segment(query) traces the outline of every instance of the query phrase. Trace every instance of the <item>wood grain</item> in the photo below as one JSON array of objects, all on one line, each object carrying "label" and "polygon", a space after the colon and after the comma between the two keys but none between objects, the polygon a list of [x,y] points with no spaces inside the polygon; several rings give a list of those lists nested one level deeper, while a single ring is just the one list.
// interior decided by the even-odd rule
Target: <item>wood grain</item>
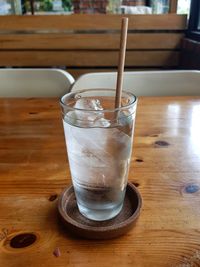
[{"label": "wood grain", "polygon": [[[62,49],[67,50],[86,50],[90,49],[107,50],[114,50],[119,49],[119,42],[120,38],[119,34],[110,34],[112,33],[104,34],[75,34],[48,33],[44,34],[0,34],[0,49],[5,50],[11,49],[20,50],[28,49],[35,50],[58,50]],[[127,43],[127,49],[151,49],[155,50],[160,49],[180,49],[182,40],[185,34],[179,33],[129,33]]]},{"label": "wood grain", "polygon": [[[64,15],[55,15],[45,16],[41,15],[33,16],[0,16],[0,67],[18,66],[23,67],[39,67],[56,66],[77,67],[81,68],[90,67],[98,68],[105,67],[117,67],[117,51],[119,50],[120,30],[120,24],[122,15],[102,15],[77,14],[68,16]],[[127,43],[128,56],[125,67],[165,67],[177,67],[179,64],[179,52],[181,49],[181,43],[187,23],[187,19],[186,15],[167,14],[163,15],[126,15],[129,19],[128,45]]]},{"label": "wood grain", "polygon": [[[75,14],[70,16],[62,15],[58,16],[56,15],[42,16],[44,15],[24,16],[0,16],[0,30],[7,31],[9,30],[14,31],[16,30],[21,31],[23,28],[25,31],[42,30],[40,29],[47,30],[85,30],[119,30],[121,25],[121,18],[125,15],[105,15],[101,14],[97,15],[81,14]],[[129,19],[129,29],[141,30],[144,29],[161,30],[165,29],[174,30],[182,30],[186,29],[187,15],[167,14],[163,15],[126,15]]]},{"label": "wood grain", "polygon": [[[58,99],[0,99],[0,212],[0,260],[1,266],[11,267],[18,266],[26,267],[45,266],[51,267],[78,266],[88,267],[99,266],[171,267],[200,266],[200,233],[199,229],[200,213],[199,205],[200,189],[200,146],[199,137],[200,97],[141,97],[138,104],[134,144],[129,180],[137,185],[143,197],[143,208],[136,226],[127,234],[117,239],[105,241],[91,241],[75,238],[65,231],[57,219],[56,200],[58,195],[66,185],[71,183],[67,159]],[[23,248],[10,248],[10,240],[20,234],[25,234],[29,237],[21,239],[21,244],[30,241],[30,234],[35,234],[37,241],[31,245]],[[60,252],[58,257],[54,252],[58,247]]]},{"label": "wood grain", "polygon": [[[4,51],[0,51],[0,65],[15,66],[51,66],[84,67],[110,67],[117,66],[118,60],[118,51],[90,51],[92,50],[84,51],[71,51],[67,50],[65,51]],[[126,56],[125,67],[142,66],[150,66],[148,67],[165,66],[167,67],[172,66],[178,66],[179,60],[180,52],[176,51],[127,51]]]}]

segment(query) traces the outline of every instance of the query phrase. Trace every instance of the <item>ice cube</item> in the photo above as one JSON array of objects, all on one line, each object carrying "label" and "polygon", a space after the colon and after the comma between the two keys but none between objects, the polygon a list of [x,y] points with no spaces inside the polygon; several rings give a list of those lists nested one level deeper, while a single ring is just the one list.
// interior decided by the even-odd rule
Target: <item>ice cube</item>
[{"label": "ice cube", "polygon": [[107,127],[111,126],[109,120],[104,119],[104,113],[99,111],[103,110],[99,100],[97,99],[93,99],[81,98],[77,100],[75,105],[74,106],[75,110],[76,108],[78,110],[70,111],[65,115],[65,120],[69,123],[76,126],[83,127]]},{"label": "ice cube", "polygon": [[66,123],[64,123],[65,132],[67,141],[68,154],[70,165],[71,172],[73,179],[83,183],[91,183],[100,185],[104,185],[106,180],[107,185],[117,184],[117,183],[124,184],[123,180],[120,178],[122,177],[126,178],[127,177],[130,154],[131,154],[131,137],[123,132],[116,128],[80,128],[72,126]]},{"label": "ice cube", "polygon": [[95,119],[93,126],[96,127],[109,127],[110,125],[110,121],[102,117],[103,118],[99,118]]},{"label": "ice cube", "polygon": [[[80,128],[65,124],[64,126],[67,137],[70,139],[68,145],[71,149],[75,151],[79,151],[87,156],[87,155],[95,155],[96,158],[102,161],[107,163],[108,158],[108,162],[113,159],[120,158],[121,160],[125,159],[130,156],[131,144],[131,137],[123,132],[116,128]],[[106,158],[106,160],[103,159]]]},{"label": "ice cube", "polygon": [[95,99],[81,98],[77,100],[75,106],[74,104],[74,108],[78,109],[93,110],[103,110],[102,106],[101,105],[99,100],[97,99]]},{"label": "ice cube", "polygon": [[[104,118],[104,113],[100,111],[103,110],[99,100],[95,99],[83,99],[78,99],[75,105],[76,110],[68,112],[64,121],[64,127],[66,138],[71,174],[75,181],[82,184],[91,184],[101,186],[111,186],[115,185],[119,187],[123,190],[128,173],[128,168],[130,159],[132,138],[124,132],[117,128],[110,128],[110,121]],[[86,109],[86,111],[80,110],[82,109]]]}]

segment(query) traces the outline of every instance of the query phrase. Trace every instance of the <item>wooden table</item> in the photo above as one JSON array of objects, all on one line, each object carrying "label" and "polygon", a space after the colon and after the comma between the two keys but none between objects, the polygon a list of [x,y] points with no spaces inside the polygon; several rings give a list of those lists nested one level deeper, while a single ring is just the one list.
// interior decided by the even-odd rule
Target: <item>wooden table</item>
[{"label": "wooden table", "polygon": [[117,239],[106,241],[90,241],[74,237],[61,226],[57,218],[57,197],[60,193],[70,182],[69,168],[66,157],[66,151],[59,106],[58,99],[0,99],[0,267],[24,267],[99,266],[106,266],[159,267],[172,266],[177,267],[200,266],[200,97],[148,97],[139,99],[135,133],[134,148],[130,171],[129,180],[137,185],[143,197],[143,206],[141,214],[135,227],[125,235]]}]

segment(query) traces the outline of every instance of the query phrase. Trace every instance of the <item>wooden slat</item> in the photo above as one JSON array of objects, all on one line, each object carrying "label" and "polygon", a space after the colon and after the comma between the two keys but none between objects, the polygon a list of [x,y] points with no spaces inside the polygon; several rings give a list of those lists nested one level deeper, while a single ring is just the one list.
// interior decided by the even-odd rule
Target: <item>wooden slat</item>
[{"label": "wooden slat", "polygon": [[[89,29],[98,30],[115,30],[115,29],[119,30],[121,25],[121,17],[125,15],[97,15],[76,14],[72,15],[62,15],[58,16],[54,15],[45,16],[41,15],[27,16],[0,16],[0,30],[6,31],[7,30],[39,30],[43,29],[50,30],[91,30]],[[151,29],[155,30],[164,29],[168,29],[181,30],[186,29],[187,17],[186,15],[166,14],[165,15],[126,15],[129,19],[129,29]]]},{"label": "wooden slat", "polygon": [[169,12],[172,13],[177,13],[177,10],[178,0],[170,0],[170,5]]},{"label": "wooden slat", "polygon": [[[0,51],[0,66],[59,66],[63,65],[68,67],[73,66],[81,67],[82,66],[117,66],[118,62],[118,52],[112,51],[72,51],[12,51]],[[175,51],[174,52],[170,51],[127,51],[126,56],[126,66],[177,66],[179,62],[179,52]]]},{"label": "wooden slat", "polygon": [[[55,34],[14,34],[9,35],[5,34],[0,36],[0,49],[22,49],[20,50],[29,49],[71,49],[75,50],[86,49],[98,49],[102,50],[107,49],[119,49],[120,34],[116,34]],[[180,48],[182,39],[184,35],[180,33],[142,33],[140,34],[129,34],[128,36],[127,49],[174,49]]]}]

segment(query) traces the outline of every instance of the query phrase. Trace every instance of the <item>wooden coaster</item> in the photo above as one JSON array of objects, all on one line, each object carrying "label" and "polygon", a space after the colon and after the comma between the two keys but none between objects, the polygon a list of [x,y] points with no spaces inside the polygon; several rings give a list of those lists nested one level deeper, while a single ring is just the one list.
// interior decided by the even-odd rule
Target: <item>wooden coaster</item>
[{"label": "wooden coaster", "polygon": [[88,219],[81,214],[78,209],[74,192],[73,186],[65,189],[60,196],[58,202],[58,210],[61,218],[69,232],[82,237],[89,239],[108,239],[117,237],[124,234],[132,228],[135,222],[139,215],[142,203],[142,199],[140,194],[136,188],[132,183],[128,183],[125,198],[123,207],[121,211],[115,218],[105,221],[95,221]]}]

